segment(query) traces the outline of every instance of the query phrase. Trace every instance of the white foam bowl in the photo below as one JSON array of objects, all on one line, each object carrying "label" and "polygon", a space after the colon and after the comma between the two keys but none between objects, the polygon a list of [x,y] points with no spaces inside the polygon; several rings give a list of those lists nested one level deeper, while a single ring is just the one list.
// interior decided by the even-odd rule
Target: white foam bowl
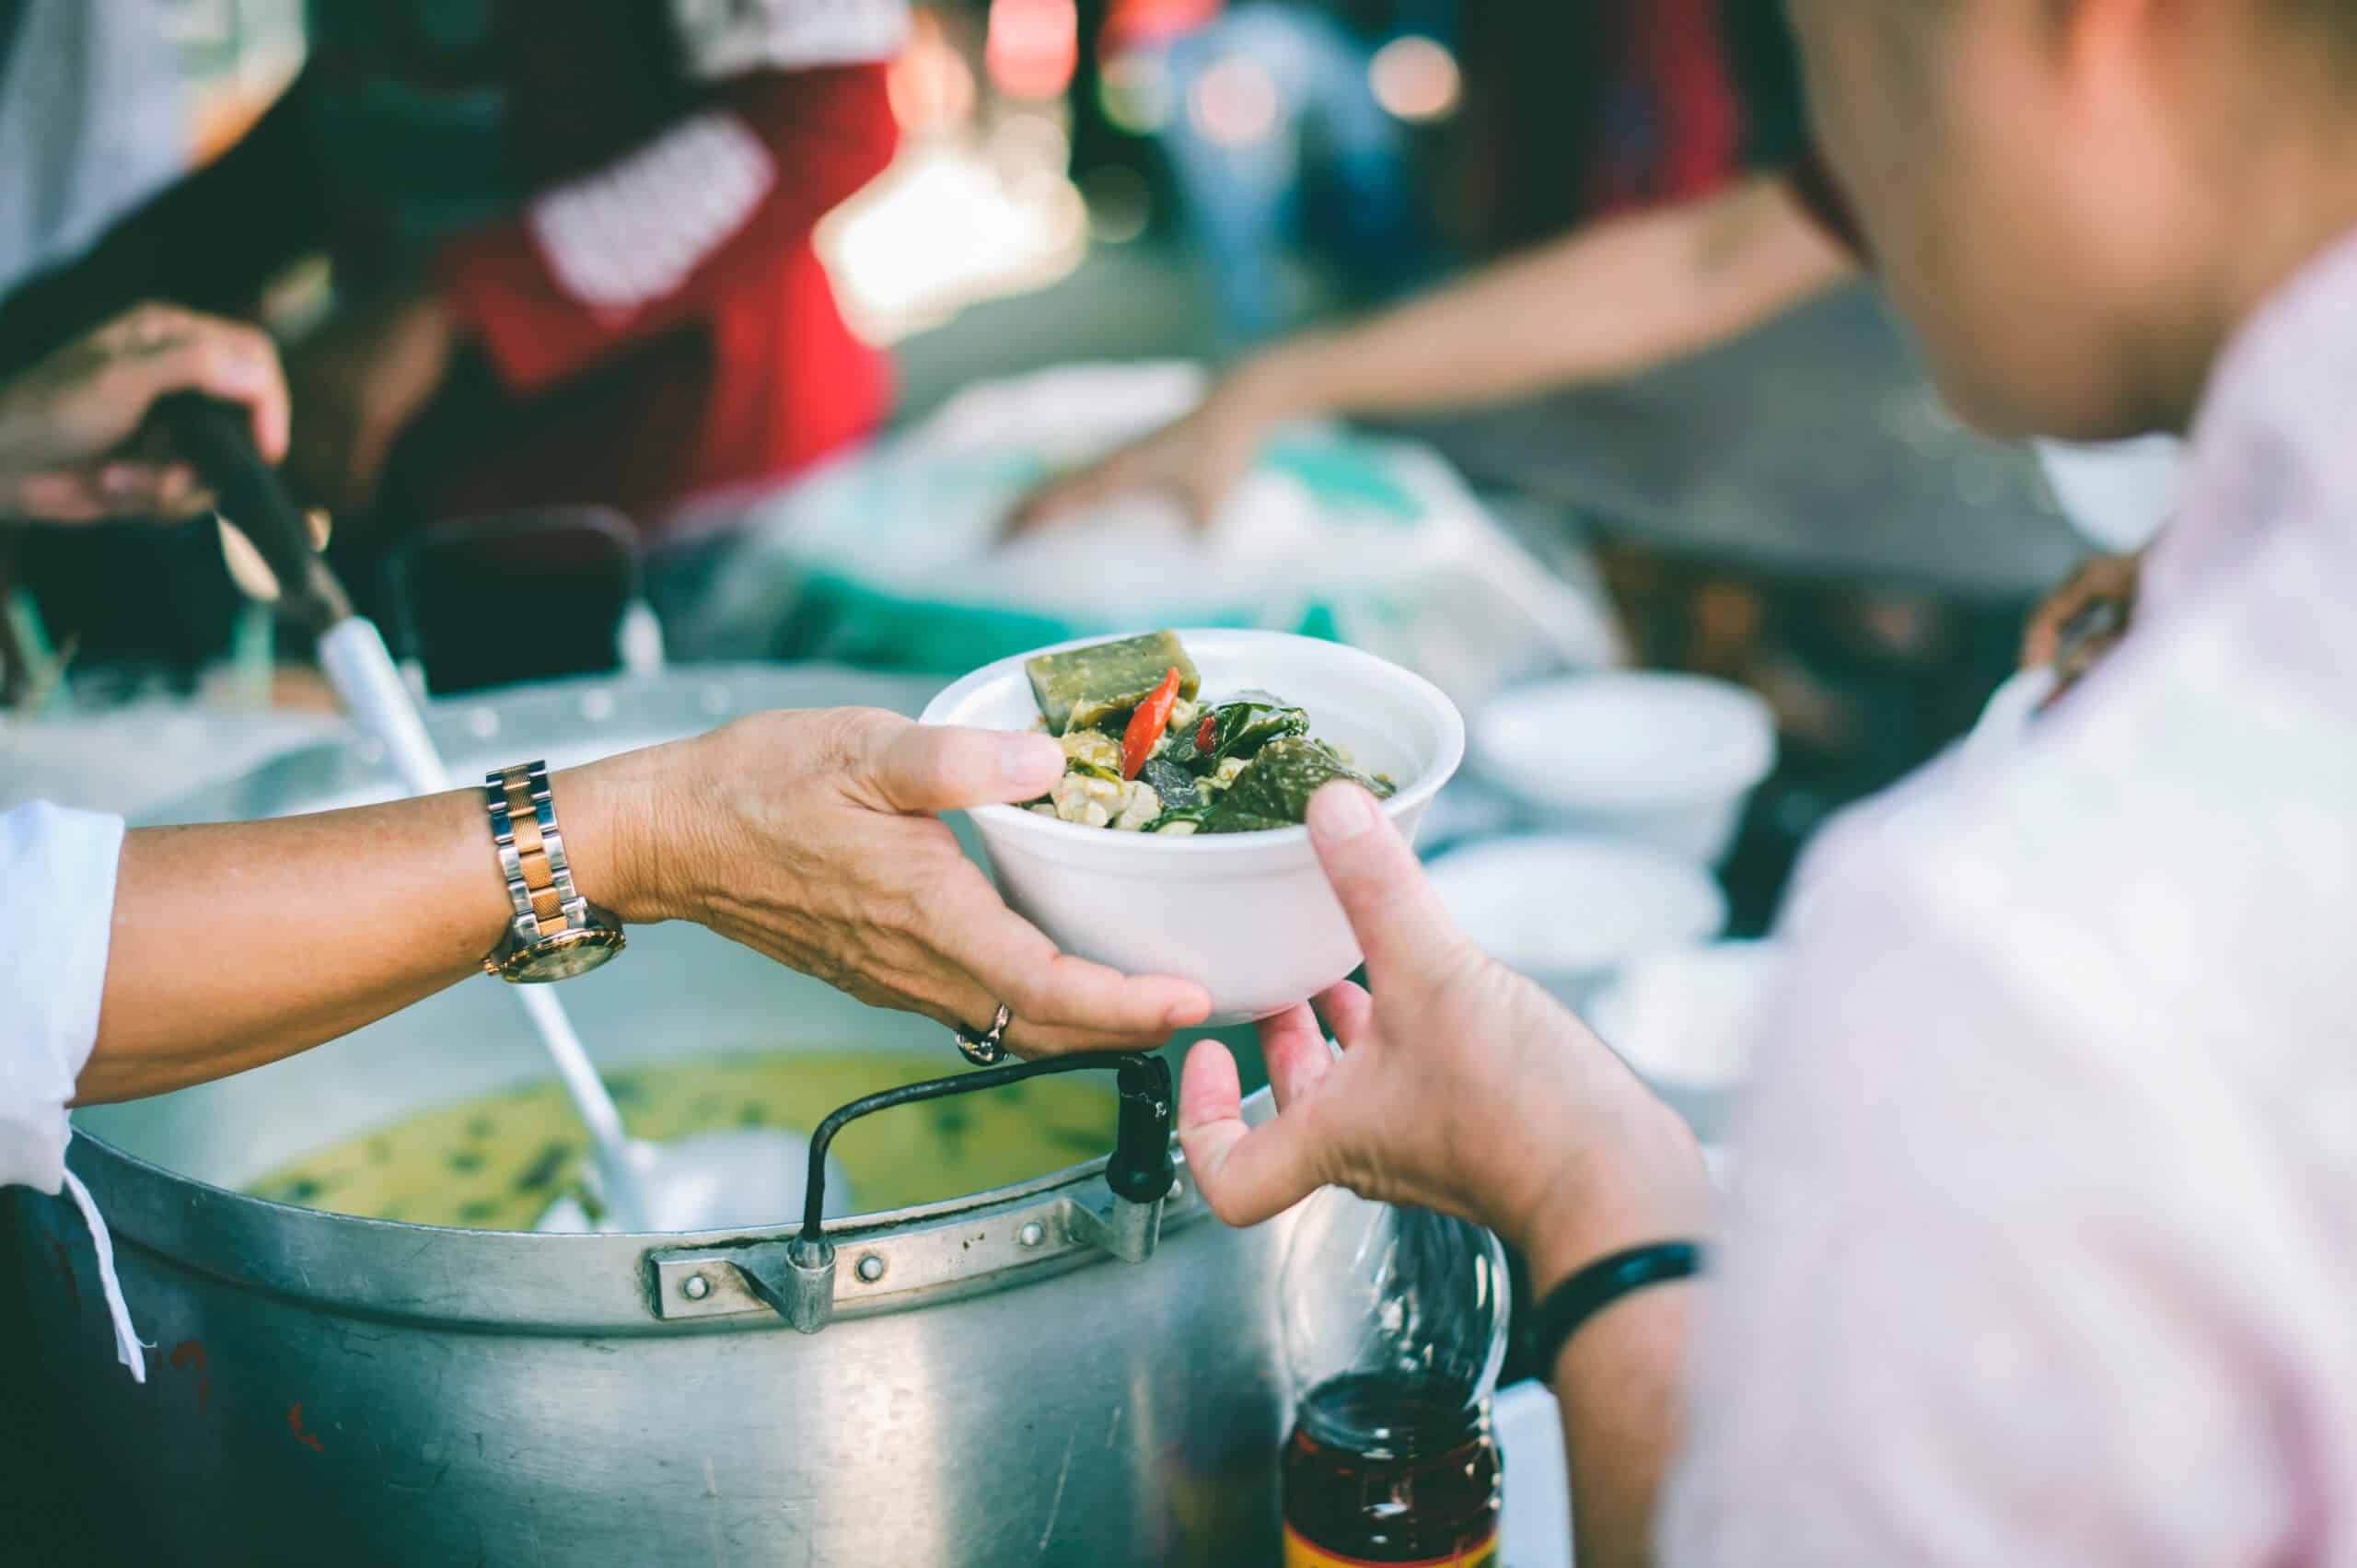
[{"label": "white foam bowl", "polygon": [[[1065,950],[1132,974],[1167,974],[1197,981],[1211,993],[1213,1027],[1253,1021],[1283,1011],[1350,975],[1363,957],[1301,827],[1237,835],[1164,837],[1079,827],[1006,805],[970,812],[1004,898]],[[1180,631],[1212,702],[1254,687],[1271,691],[1309,712],[1313,734],[1350,751],[1362,770],[1388,775],[1399,787],[1384,810],[1411,841],[1431,800],[1463,761],[1465,726],[1456,708],[1436,687],[1407,670],[1348,646],[1289,634],[1237,630]],[[1028,654],[990,665],[948,687],[926,708],[921,722],[1005,730],[1033,729],[1040,717],[1023,666]],[[1105,641],[1088,637],[1039,653]]]},{"label": "white foam bowl", "polygon": [[1775,766],[1776,733],[1772,712],[1763,699],[1741,687],[1701,677],[1652,672],[1602,671],[1559,679],[1510,690],[1476,715],[1472,744],[1480,771],[1550,829],[1566,832],[1642,840],[1704,865],[1717,865],[1732,846],[1747,800]]},{"label": "white foam bowl", "polygon": [[1455,922],[1487,953],[1541,983],[1568,1005],[1576,1007],[1621,967],[1647,953],[1709,940],[1723,931],[1728,913],[1724,895],[1712,877],[1689,861],[1644,843],[1568,836],[1524,835],[1489,841],[1441,855],[1429,867],[1432,882]]},{"label": "white foam bowl", "polygon": [[1631,963],[1594,996],[1585,1015],[1592,1028],[1707,1141],[1724,1136],[1734,1098],[1749,1078],[1755,1049],[1772,1014],[1787,965],[1782,946],[1769,941],[1713,943],[1651,953]]}]

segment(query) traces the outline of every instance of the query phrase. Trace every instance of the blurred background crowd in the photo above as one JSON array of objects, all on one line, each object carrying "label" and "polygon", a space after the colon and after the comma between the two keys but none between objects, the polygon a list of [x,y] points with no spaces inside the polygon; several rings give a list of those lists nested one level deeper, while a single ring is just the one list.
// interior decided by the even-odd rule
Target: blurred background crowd
[{"label": "blurred background crowd", "polygon": [[[923,5],[664,0],[547,17],[513,0],[8,0],[0,21],[0,367],[17,368],[134,300],[158,296],[263,319],[284,343],[296,409],[289,475],[334,521],[331,555],[421,687],[435,693],[689,659],[811,657],[946,676],[1057,635],[1212,621],[1316,631],[1410,656],[1477,712],[1496,693],[1561,668],[1625,665],[1717,677],[1765,700],[1780,742],[1722,863],[1736,932],[1764,929],[1798,845],[1840,804],[1891,781],[1963,731],[2014,661],[2025,611],[2085,552],[2033,454],[1972,437],[1943,413],[1868,283],[1826,289],[1764,328],[1543,394],[1425,412],[1405,388],[1370,391],[1367,419],[1295,421],[1255,448],[1202,537],[1172,498],[1103,494],[1047,532],[1007,538],[1006,518],[1038,487],[1193,406],[1210,367],[1414,295],[1531,246],[1703,201],[1807,157],[1794,64],[1778,6],[1730,0],[935,0]],[[286,634],[236,592],[210,528],[0,531],[0,694],[12,725],[168,699],[293,708],[325,703]],[[1494,746],[1492,796],[1467,784],[1433,847],[1493,831],[1530,807]]]}]

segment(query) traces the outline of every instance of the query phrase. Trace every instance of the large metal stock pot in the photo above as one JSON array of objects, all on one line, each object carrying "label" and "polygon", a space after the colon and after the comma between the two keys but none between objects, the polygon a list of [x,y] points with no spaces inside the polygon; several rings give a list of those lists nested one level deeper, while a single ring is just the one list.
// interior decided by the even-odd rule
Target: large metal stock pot
[{"label": "large metal stock pot", "polygon": [[[123,1561],[235,1564],[745,1564],[1252,1563],[1271,1558],[1277,1520],[1273,1463],[1283,1409],[1269,1302],[1281,1226],[1236,1233],[1205,1214],[1180,1168],[1154,1255],[1136,1264],[1111,1258],[1078,1213],[1103,1198],[1102,1159],[1015,1189],[830,1225],[842,1257],[831,1322],[809,1335],[787,1327],[733,1267],[693,1268],[694,1259],[785,1243],[791,1225],[744,1236],[548,1236],[440,1230],[281,1206],[234,1191],[273,1165],[430,1104],[454,1102],[537,1073],[540,1063],[503,987],[478,980],[301,1058],[148,1102],[82,1111],[71,1159],[111,1224],[124,1289],[149,1356],[144,1388],[116,1366],[87,1240],[66,1204],[19,1191],[0,1198],[30,1291],[35,1344],[13,1359],[40,1371],[75,1475],[105,1489],[88,1513]],[[616,1063],[805,1047],[919,1050],[958,1065],[946,1034],[924,1021],[875,1012],[700,930],[635,932],[625,958],[565,988],[592,1055]],[[462,775],[530,753],[560,764],[698,729],[754,708],[861,702],[914,711],[925,689],[827,671],[726,668],[627,681],[565,683],[436,705],[432,727]],[[174,808],[172,820],[278,814],[388,794],[354,748],[302,751]],[[328,933],[286,963],[334,963],[339,939]]]}]

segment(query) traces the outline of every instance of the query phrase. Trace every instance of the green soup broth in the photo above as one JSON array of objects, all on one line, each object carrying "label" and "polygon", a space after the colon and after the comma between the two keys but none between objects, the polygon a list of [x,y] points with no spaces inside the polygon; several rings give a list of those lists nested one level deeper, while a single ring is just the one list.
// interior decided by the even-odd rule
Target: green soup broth
[{"label": "green soup broth", "polygon": [[[555,1199],[578,1188],[586,1161],[586,1136],[558,1083],[543,1079],[479,1098],[417,1113],[277,1168],[246,1189],[254,1196],[362,1217],[468,1228],[528,1231]],[[1035,1178],[1105,1154],[1110,1149],[1118,1099],[1109,1084],[1076,1075],[1044,1078],[881,1112],[845,1128],[831,1145],[859,1212],[872,1213],[959,1197]],[[829,1112],[864,1095],[942,1075],[936,1058],[846,1051],[734,1056],[620,1069],[606,1079],[632,1135],[656,1142],[696,1132],[744,1127],[776,1128],[807,1135]]]}]

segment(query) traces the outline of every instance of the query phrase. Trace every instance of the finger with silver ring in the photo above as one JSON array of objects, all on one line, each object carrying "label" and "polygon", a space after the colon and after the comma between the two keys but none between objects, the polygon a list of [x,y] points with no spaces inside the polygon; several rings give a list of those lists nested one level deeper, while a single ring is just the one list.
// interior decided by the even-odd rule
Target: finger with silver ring
[{"label": "finger with silver ring", "polygon": [[1012,1022],[1012,1013],[1009,1006],[1002,1003],[997,1008],[989,1029],[977,1037],[961,1028],[954,1031],[959,1051],[972,1064],[984,1067],[995,1065],[1006,1059],[1008,1052],[1004,1042],[1006,1032]]}]

